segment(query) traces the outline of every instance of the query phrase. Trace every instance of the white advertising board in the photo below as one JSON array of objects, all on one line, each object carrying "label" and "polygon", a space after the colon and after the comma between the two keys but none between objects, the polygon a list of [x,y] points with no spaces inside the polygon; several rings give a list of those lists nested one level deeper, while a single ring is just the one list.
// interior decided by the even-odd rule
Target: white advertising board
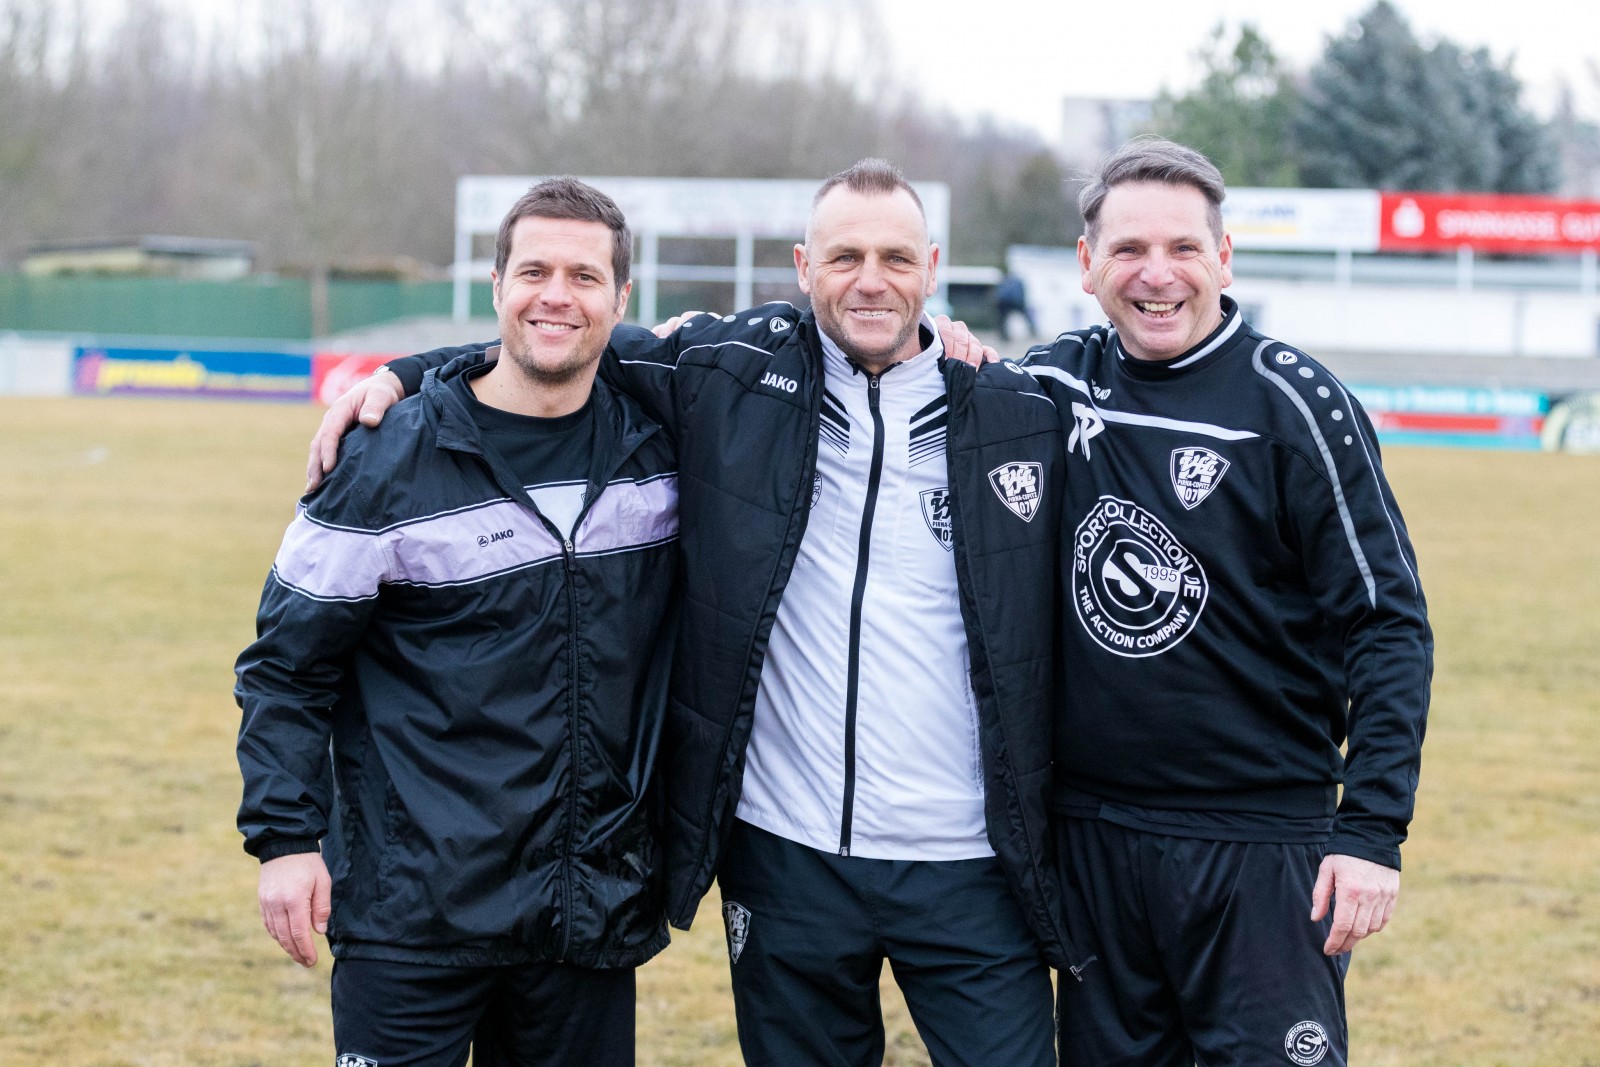
[{"label": "white advertising board", "polygon": [[1232,235],[1234,247],[1246,250],[1376,252],[1380,243],[1380,194],[1371,190],[1288,189],[1244,187],[1228,189],[1223,206],[1224,229]]}]

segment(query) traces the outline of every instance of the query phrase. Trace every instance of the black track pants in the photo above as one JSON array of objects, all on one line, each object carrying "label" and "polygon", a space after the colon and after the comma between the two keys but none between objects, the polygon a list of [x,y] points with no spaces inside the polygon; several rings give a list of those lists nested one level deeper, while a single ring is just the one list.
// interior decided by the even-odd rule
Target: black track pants
[{"label": "black track pants", "polygon": [[935,1067],[1054,1067],[1050,974],[1011,894],[997,860],[907,861],[840,857],[797,844],[741,822],[737,823],[719,870],[741,1049],[750,1067],[878,1067],[885,1050],[878,987],[884,961],[888,960]]},{"label": "black track pants", "polygon": [[1103,820],[1058,817],[1056,831],[1067,924],[1082,957],[1093,957],[1077,981],[1063,973],[1059,983],[1060,1048],[1063,1067],[1252,1067],[1269,1064],[1340,1067],[1347,1061],[1347,1036],[1343,984],[1349,954],[1329,958],[1321,954],[1332,920],[1310,923],[1311,894],[1323,852],[1322,845],[1209,841],[1130,830]]},{"label": "black track pants", "polygon": [[474,1067],[630,1067],[634,1063],[635,969],[595,970],[563,964],[531,964],[495,967],[452,967],[362,959],[338,959],[331,978],[335,1044],[340,1067],[463,1067],[471,1049]]}]

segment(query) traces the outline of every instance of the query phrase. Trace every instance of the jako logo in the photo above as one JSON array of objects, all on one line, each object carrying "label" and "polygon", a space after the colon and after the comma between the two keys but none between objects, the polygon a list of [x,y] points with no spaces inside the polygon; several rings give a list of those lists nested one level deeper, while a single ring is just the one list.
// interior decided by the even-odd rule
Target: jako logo
[{"label": "jako logo", "polygon": [[761,380],[760,384],[772,386],[792,395],[797,389],[797,383],[791,379],[768,371]]},{"label": "jako logo", "polygon": [[508,529],[487,535],[480,535],[477,539],[478,547],[484,547],[492,543],[504,540],[510,539],[515,535],[513,530]]}]

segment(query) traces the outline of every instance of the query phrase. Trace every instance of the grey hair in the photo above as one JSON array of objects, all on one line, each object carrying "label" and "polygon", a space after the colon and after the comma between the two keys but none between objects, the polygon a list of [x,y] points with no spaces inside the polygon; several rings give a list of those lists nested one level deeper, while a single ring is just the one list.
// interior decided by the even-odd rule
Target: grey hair
[{"label": "grey hair", "polygon": [[[926,212],[920,197],[914,188],[893,163],[880,158],[868,157],[860,160],[849,168],[826,179],[815,194],[812,206],[813,213],[827,195],[840,185],[861,195],[890,195],[899,190],[907,192],[926,221]],[[806,238],[809,245],[810,227],[808,222]]]},{"label": "grey hair", "polygon": [[1085,224],[1085,235],[1091,246],[1096,239],[1099,216],[1105,199],[1111,189],[1119,185],[1136,182],[1158,182],[1174,185],[1187,185],[1200,191],[1208,201],[1207,223],[1214,239],[1220,243],[1223,232],[1221,206],[1226,194],[1222,175],[1213,163],[1197,151],[1169,140],[1153,136],[1141,136],[1126,142],[1107,157],[1078,194],[1078,206]]}]

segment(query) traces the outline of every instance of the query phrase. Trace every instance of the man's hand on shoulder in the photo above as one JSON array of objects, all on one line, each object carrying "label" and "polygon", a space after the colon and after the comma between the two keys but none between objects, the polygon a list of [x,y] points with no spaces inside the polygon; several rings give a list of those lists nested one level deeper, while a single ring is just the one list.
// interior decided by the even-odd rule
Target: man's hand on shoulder
[{"label": "man's hand on shoulder", "polygon": [[325,935],[331,908],[331,879],[320,852],[308,852],[283,856],[263,863],[260,869],[258,900],[264,926],[289,956],[304,967],[313,967],[318,960],[313,932]]},{"label": "man's hand on shoulder", "polygon": [[703,313],[697,310],[690,310],[675,316],[664,322],[653,327],[652,332],[659,338],[664,338],[674,331],[686,320]]},{"label": "man's hand on shoulder", "polygon": [[336,464],[339,443],[343,436],[359,422],[370,427],[378,426],[388,408],[404,397],[404,389],[398,377],[385,367],[355,384],[329,407],[310,445],[305,492],[315,489]]},{"label": "man's hand on shoulder", "polygon": [[1398,870],[1356,857],[1330,853],[1323,858],[1313,893],[1310,920],[1317,923],[1327,914],[1331,901],[1333,905],[1333,922],[1330,934],[1323,948],[1325,955],[1331,956],[1350,951],[1360,940],[1383,929],[1392,915],[1398,898],[1400,875]]},{"label": "man's hand on shoulder", "polygon": [[998,361],[998,351],[981,343],[970,331],[964,322],[954,321],[945,315],[938,315],[933,319],[943,344],[945,357],[968,363],[975,368],[981,368],[985,363]]}]

